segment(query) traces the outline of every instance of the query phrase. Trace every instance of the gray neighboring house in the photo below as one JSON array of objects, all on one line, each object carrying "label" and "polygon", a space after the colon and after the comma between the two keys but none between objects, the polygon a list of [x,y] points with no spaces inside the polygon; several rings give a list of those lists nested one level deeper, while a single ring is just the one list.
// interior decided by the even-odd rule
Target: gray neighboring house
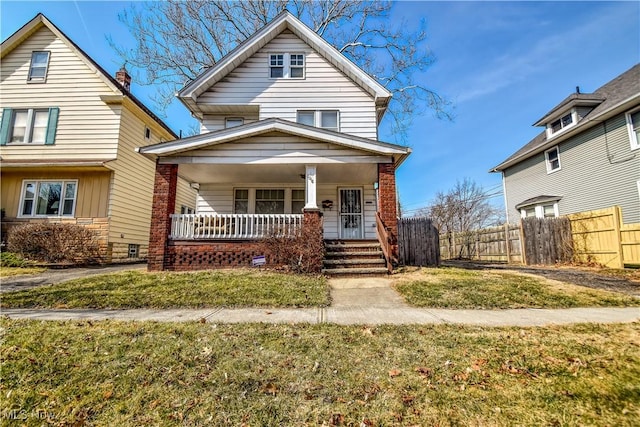
[{"label": "gray neighboring house", "polygon": [[544,131],[490,171],[502,173],[508,222],[517,223],[519,218],[530,216],[552,217],[585,211],[608,208],[614,205],[621,206],[624,223],[640,222],[640,63],[591,93],[580,93],[579,88],[536,122],[534,126],[545,127]]}]

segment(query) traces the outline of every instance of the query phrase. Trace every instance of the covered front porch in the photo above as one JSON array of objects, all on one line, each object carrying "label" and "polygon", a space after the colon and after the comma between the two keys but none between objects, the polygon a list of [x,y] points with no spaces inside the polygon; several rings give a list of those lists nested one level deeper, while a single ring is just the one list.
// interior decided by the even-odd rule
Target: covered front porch
[{"label": "covered front porch", "polygon": [[[192,269],[251,264],[252,257],[265,254],[259,243],[271,236],[297,236],[307,226],[321,227],[324,240],[384,240],[391,243],[397,234],[395,171],[398,160],[394,155],[407,154],[408,149],[336,133],[273,119],[261,122],[260,131],[247,134],[241,129],[230,129],[141,149],[142,154],[155,155],[157,160],[149,260],[149,270]],[[175,182],[178,176],[185,178],[198,192],[196,212],[175,213]],[[334,141],[341,138],[359,143],[361,147],[348,146]],[[389,258],[393,256],[393,245],[386,244]],[[224,136],[232,133],[236,136],[230,139]],[[245,129],[256,124],[240,126]]]}]

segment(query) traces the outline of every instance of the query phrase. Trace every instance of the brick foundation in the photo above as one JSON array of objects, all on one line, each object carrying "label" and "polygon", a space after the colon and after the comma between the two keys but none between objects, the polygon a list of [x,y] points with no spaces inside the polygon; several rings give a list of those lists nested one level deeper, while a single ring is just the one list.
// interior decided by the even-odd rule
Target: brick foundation
[{"label": "brick foundation", "polygon": [[268,255],[264,253],[264,244],[259,241],[253,240],[234,240],[232,241],[170,241],[167,247],[167,255],[165,258],[164,266],[166,270],[182,271],[231,267],[251,267],[253,257],[263,255],[267,255],[267,265],[269,265],[269,259]]}]

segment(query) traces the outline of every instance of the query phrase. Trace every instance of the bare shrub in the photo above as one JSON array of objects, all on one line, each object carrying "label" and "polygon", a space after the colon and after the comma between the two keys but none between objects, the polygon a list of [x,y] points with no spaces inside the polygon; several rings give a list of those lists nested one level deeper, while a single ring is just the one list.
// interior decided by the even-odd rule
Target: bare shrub
[{"label": "bare shrub", "polygon": [[305,218],[303,228],[293,235],[284,236],[276,230],[272,230],[269,236],[263,240],[264,250],[269,256],[270,263],[276,266],[283,267],[291,271],[298,273],[321,273],[324,256],[324,247],[322,223],[322,219],[316,216]]},{"label": "bare shrub", "polygon": [[48,223],[30,223],[12,228],[9,233],[8,244],[9,251],[17,253],[26,258],[38,261],[54,263],[67,263],[82,264],[97,263],[101,261],[99,245],[95,233],[91,230],[81,226],[70,224]]}]

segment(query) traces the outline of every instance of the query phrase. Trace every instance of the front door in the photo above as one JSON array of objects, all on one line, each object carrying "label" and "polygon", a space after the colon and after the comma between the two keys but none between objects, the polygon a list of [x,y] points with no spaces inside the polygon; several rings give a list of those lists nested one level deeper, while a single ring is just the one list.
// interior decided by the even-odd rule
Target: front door
[{"label": "front door", "polygon": [[362,189],[346,188],[339,190],[340,208],[340,239],[363,239],[363,216],[362,193]]}]

